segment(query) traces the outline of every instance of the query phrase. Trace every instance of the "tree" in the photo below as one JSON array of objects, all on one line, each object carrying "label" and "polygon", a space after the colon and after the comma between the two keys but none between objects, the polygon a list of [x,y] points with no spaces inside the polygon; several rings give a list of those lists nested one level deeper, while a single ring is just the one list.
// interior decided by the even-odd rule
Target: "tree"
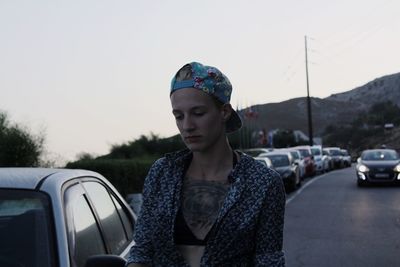
[{"label": "tree", "polygon": [[22,126],[17,124],[11,124],[6,113],[0,111],[0,167],[27,167],[38,166],[40,162],[40,157],[43,151],[44,136],[39,135],[33,135],[29,130]]},{"label": "tree", "polygon": [[171,137],[167,138],[161,138],[157,135],[151,132],[150,136],[141,135],[138,139],[123,144],[117,145],[113,145],[109,154],[97,158],[100,159],[127,159],[148,157],[155,158],[162,156],[166,153],[171,152],[185,148],[185,147],[181,139],[180,135],[175,135]]},{"label": "tree", "polygon": [[273,141],[274,147],[278,148],[282,148],[289,147],[297,145],[296,139],[294,134],[293,130],[278,130],[273,136]]}]

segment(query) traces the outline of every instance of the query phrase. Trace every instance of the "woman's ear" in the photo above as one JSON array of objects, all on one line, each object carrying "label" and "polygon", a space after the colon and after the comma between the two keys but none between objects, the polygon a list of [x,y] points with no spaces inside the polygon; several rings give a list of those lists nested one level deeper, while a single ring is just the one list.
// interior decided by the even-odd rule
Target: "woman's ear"
[{"label": "woman's ear", "polygon": [[224,104],[222,107],[221,113],[222,111],[222,117],[224,121],[224,122],[228,121],[228,120],[230,117],[232,113],[232,108],[230,104]]}]

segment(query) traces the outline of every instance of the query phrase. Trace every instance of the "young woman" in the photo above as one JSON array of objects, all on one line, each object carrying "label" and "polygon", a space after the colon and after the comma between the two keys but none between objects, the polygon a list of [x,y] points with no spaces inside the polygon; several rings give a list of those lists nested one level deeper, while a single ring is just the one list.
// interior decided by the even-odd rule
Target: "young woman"
[{"label": "young woman", "polygon": [[187,150],[171,153],[160,159],[153,165],[145,181],[143,196],[144,202],[135,229],[134,239],[136,243],[131,249],[128,266],[285,266],[282,248],[285,200],[285,193],[281,178],[277,173],[265,167],[249,156],[233,150],[228,142],[227,133],[238,130],[242,124],[239,116],[229,104],[232,88],[228,78],[216,68],[193,62],[182,67],[174,77],[171,84],[170,100],[176,123]]}]

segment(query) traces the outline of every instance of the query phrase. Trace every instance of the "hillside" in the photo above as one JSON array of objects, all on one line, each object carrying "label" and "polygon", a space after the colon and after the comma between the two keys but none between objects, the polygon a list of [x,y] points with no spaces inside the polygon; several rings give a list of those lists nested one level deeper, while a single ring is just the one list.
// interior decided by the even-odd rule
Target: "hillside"
[{"label": "hillside", "polygon": [[[312,98],[311,100],[314,136],[320,135],[328,125],[344,125],[350,123],[361,112],[367,111],[373,104],[384,101],[391,101],[400,106],[400,73],[398,73],[378,78],[352,90],[338,94],[334,94],[324,99],[316,98]],[[283,129],[297,129],[307,133],[308,131],[306,101],[306,97],[292,99],[278,103],[272,103],[253,106],[253,109],[258,112],[258,118],[244,119],[244,125],[250,128],[264,129],[267,131],[278,128]]]},{"label": "hillside", "polygon": [[360,102],[366,109],[375,103],[390,100],[398,106],[400,106],[400,73],[395,74],[389,75],[371,81],[366,84],[346,92],[341,93],[332,95],[326,99],[344,102]]}]

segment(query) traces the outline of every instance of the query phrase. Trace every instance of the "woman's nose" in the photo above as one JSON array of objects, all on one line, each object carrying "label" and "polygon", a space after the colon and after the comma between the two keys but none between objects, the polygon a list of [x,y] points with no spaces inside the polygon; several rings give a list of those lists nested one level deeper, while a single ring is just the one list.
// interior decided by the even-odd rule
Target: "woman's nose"
[{"label": "woman's nose", "polygon": [[189,116],[185,116],[184,120],[183,118],[182,126],[183,130],[188,131],[193,130],[195,127],[195,125],[191,117]]}]

